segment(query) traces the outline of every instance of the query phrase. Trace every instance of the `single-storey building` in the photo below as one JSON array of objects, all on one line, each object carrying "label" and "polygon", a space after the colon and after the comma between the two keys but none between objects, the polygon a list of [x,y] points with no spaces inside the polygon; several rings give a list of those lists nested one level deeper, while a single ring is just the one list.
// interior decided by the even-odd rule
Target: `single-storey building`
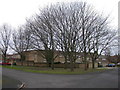
[{"label": "single-storey building", "polygon": [[[44,57],[43,59],[42,53],[45,51],[43,50],[28,50],[30,51],[26,51],[24,52],[25,56],[25,61],[27,62],[42,63],[46,63],[46,59]],[[59,62],[64,63],[65,61],[65,59],[61,51],[56,51],[54,52],[56,57],[57,54],[56,60],[55,58],[54,62]],[[98,62],[101,62],[103,65],[104,66],[109,63],[105,58],[105,56],[101,55],[99,59],[96,60],[96,63],[95,65],[97,68]],[[17,61],[15,62],[20,61],[20,55],[16,53],[17,54],[9,55],[8,59],[9,58],[13,59],[11,60],[15,60]],[[82,56],[83,58],[83,53],[79,54],[78,52],[77,56],[78,54],[78,57],[76,61],[76,63],[83,63],[83,59]],[[92,62],[90,58],[87,58],[88,62],[89,60],[90,67],[92,67]]]}]

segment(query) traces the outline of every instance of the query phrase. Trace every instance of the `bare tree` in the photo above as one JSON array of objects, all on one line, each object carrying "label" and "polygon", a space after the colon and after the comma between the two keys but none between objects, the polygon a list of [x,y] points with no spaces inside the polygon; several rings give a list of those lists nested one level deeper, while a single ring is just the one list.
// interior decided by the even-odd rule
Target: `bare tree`
[{"label": "bare tree", "polygon": [[72,3],[57,3],[59,4],[49,6],[40,11],[40,13],[35,16],[32,21],[28,21],[31,32],[32,30],[33,36],[33,37],[35,41],[33,46],[40,50],[43,46],[45,51],[42,55],[45,59],[46,57],[47,62],[52,64],[52,69],[53,67],[53,63],[56,57],[54,53],[55,50],[59,50],[63,52],[62,53],[65,59],[65,64],[67,67],[67,62],[70,61],[70,66],[71,71],[74,71],[74,65],[76,60],[79,56],[79,54],[83,53],[83,60],[85,64],[85,70],[87,70],[87,61],[88,55],[92,58],[93,64],[93,68],[94,66],[94,61],[100,56],[103,51],[109,44],[113,38],[112,39],[113,34],[109,32],[109,28],[110,29],[108,24],[107,17],[103,17],[96,12],[93,7],[85,2],[76,2]]},{"label": "bare tree", "polygon": [[[40,15],[37,15],[37,18],[34,20],[37,22],[36,25],[39,25],[39,30],[40,32],[39,34],[37,34],[43,37],[47,36],[54,37],[54,43],[57,44],[57,49],[62,50],[63,54],[63,55],[65,58],[65,64],[67,64],[67,61],[70,61],[71,71],[73,71],[75,61],[78,57],[77,53],[82,51],[83,50],[82,48],[86,46],[86,44],[82,45],[82,41],[86,42],[85,38],[84,38],[87,30],[84,30],[87,28],[84,28],[86,23],[88,22],[89,23],[88,24],[93,22],[89,22],[88,21],[88,19],[92,16],[90,15],[94,13],[92,11],[91,14],[89,14],[91,9],[89,9],[90,7],[85,4],[87,3],[81,2],[80,3],[74,2],[76,3],[71,3],[63,4],[65,3],[55,5],[51,5],[51,6],[46,8],[42,11],[41,11]],[[40,29],[44,30],[44,32],[48,32],[44,34],[45,36],[42,36],[44,33],[40,34],[42,32]],[[48,40],[50,41],[53,42],[52,38]],[[85,54],[86,55],[86,50],[85,48],[84,50]],[[84,60],[85,59],[84,61],[86,61],[86,57],[85,55],[84,58],[85,56]],[[85,12],[86,16],[84,14]],[[45,35],[47,34],[49,34],[49,35]],[[37,23],[39,22],[39,24]],[[36,32],[38,33],[38,31]],[[44,38],[43,40],[45,40]],[[90,21],[91,19],[89,20]],[[58,42],[55,42],[56,41]]]},{"label": "bare tree", "polygon": [[80,17],[81,17],[80,14],[80,10],[79,10],[82,4],[80,2],[79,4],[75,3],[70,3],[68,4],[64,4],[56,5],[56,8],[54,5],[54,15],[53,15],[55,19],[54,20],[55,24],[54,24],[57,31],[56,30],[57,34],[56,35],[58,46],[62,52],[65,59],[65,69],[67,66],[67,62],[70,61],[71,71],[75,70],[74,69],[74,65],[75,61],[78,57],[77,53],[81,51],[80,50],[81,48],[79,46],[81,34],[80,29],[81,29],[80,20],[81,22]]},{"label": "bare tree", "polygon": [[13,34],[12,35],[12,44],[10,46],[13,50],[19,54],[21,59],[19,60],[24,61],[25,59],[25,53],[24,52],[28,50],[29,48],[30,50],[31,42],[30,44],[31,37],[31,33],[27,30],[25,26],[22,26],[21,28],[20,26],[18,30],[14,30]]},{"label": "bare tree", "polygon": [[9,46],[10,42],[11,34],[11,27],[9,25],[5,24],[0,28],[0,40],[1,38],[0,43],[0,49],[2,52],[2,56],[5,63],[6,61],[6,57]]},{"label": "bare tree", "polygon": [[[67,61],[70,61],[71,71],[73,71],[75,61],[77,58],[78,57],[76,53],[79,52],[80,48],[78,48],[79,39],[81,34],[80,31],[80,21],[79,23],[80,17],[79,19],[80,15],[79,8],[76,7],[82,4],[78,4],[77,3],[73,4],[62,4],[52,5],[49,7],[45,8],[41,14],[43,15],[38,17],[37,18],[36,22],[37,21],[39,17],[39,22],[41,22],[41,26],[39,23],[39,27],[42,27],[42,30],[46,31],[47,29],[47,32],[50,36],[54,38],[54,43],[52,39],[52,38],[48,40],[51,41],[53,48],[57,46],[57,50],[62,50],[63,55],[65,58],[65,63],[66,65]],[[46,34],[44,37],[47,36]],[[74,7],[74,8],[71,7],[75,6]],[[77,10],[74,9],[78,8],[77,9]],[[49,28],[50,32],[48,30]],[[43,27],[44,25],[44,29]]]},{"label": "bare tree", "polygon": [[32,31],[33,36],[32,38],[34,39],[33,44],[34,48],[41,51],[42,49],[45,51],[41,52],[41,56],[46,59],[47,62],[52,69],[54,69],[54,61],[57,56],[57,55],[54,54],[55,50],[55,41],[54,36],[55,34],[53,28],[51,27],[51,23],[50,19],[51,20],[48,14],[49,14],[49,12],[45,12],[45,11],[44,9],[41,13],[41,14],[36,15],[34,18],[34,22],[32,22],[29,20],[27,21],[29,26],[28,26],[30,31]]},{"label": "bare tree", "polygon": [[95,64],[94,66],[96,59],[100,58],[99,57],[104,51],[108,46],[109,48],[112,42],[115,38],[115,33],[111,27],[109,26],[108,17],[106,17],[98,16],[96,21],[95,22],[94,26],[93,24],[94,29],[91,35],[92,39],[90,41],[89,53],[92,60],[92,67],[95,68]]},{"label": "bare tree", "polygon": [[53,18],[55,18],[54,21],[55,22],[54,25],[56,29],[58,34],[57,35],[59,46],[61,49],[65,58],[65,62],[67,62],[69,60],[71,63],[71,71],[73,71],[73,68],[75,61],[78,57],[77,53],[81,54],[82,51],[83,55],[83,60],[85,64],[85,70],[87,70],[87,64],[88,50],[93,50],[88,48],[90,48],[88,44],[89,44],[91,39],[92,39],[92,34],[94,30],[94,24],[95,24],[98,17],[98,16],[94,9],[89,5],[85,2],[78,2],[80,3],[75,2],[75,3],[64,4],[55,6],[51,9],[54,11],[53,14],[54,17],[50,16]]}]

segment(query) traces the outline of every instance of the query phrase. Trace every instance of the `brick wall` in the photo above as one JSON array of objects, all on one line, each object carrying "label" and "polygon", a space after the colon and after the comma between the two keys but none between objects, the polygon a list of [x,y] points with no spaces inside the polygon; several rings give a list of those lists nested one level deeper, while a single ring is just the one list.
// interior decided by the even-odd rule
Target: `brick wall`
[{"label": "brick wall", "polygon": [[[21,66],[21,65],[26,66],[30,66],[43,67],[48,67],[48,64],[46,63],[35,63],[32,61],[30,61],[26,62],[28,61],[25,61],[21,62],[16,62],[16,65]],[[64,68],[65,66],[65,64],[54,64],[54,67],[57,68]],[[80,69],[82,64],[75,64],[75,68],[79,68],[80,66]],[[70,64],[66,65],[69,67],[70,67]],[[23,63],[23,64],[22,65],[22,63]]]}]

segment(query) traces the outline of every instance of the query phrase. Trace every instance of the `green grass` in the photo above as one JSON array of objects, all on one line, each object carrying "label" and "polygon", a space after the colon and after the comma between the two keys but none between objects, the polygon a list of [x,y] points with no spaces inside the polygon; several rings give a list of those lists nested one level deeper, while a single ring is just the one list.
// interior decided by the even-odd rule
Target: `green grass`
[{"label": "green grass", "polygon": [[106,68],[98,69],[89,69],[86,71],[83,69],[79,69],[81,68],[74,69],[74,72],[71,72],[70,69],[58,68],[53,69],[55,70],[51,70],[51,68],[45,68],[35,67],[21,66],[12,66],[14,67],[8,66],[4,66],[2,67],[12,69],[19,70],[27,72],[39,73],[52,74],[83,74],[93,72],[98,72],[102,71],[107,70]]}]

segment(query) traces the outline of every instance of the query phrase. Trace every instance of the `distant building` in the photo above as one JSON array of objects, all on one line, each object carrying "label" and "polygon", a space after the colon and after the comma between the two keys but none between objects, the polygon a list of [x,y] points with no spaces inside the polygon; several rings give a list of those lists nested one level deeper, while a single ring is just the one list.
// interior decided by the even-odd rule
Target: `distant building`
[{"label": "distant building", "polygon": [[[29,50],[31,51],[26,51],[24,52],[25,56],[25,61],[34,61],[36,64],[36,62],[43,63],[41,62],[46,62],[46,61],[45,57],[44,59],[41,53],[42,53],[45,51],[43,50],[38,51],[40,50]],[[58,55],[56,58],[54,62],[59,62],[64,63],[65,61],[64,56],[63,56],[61,51],[55,51],[55,56]],[[9,55],[7,56],[8,60],[10,57],[13,61],[13,59],[19,61],[20,59],[20,55],[18,54],[12,54],[14,55]],[[82,59],[80,55],[79,57],[76,61],[76,62],[81,63],[82,61]]]},{"label": "distant building", "polygon": [[[42,53],[45,51],[43,50],[38,51],[40,50],[29,50],[31,51],[26,51],[24,52],[25,56],[25,61],[32,61],[36,63],[45,63],[46,61],[45,57],[44,59],[43,57],[41,53]],[[55,51],[55,56],[58,55],[55,60],[54,62],[59,62],[64,63],[65,61],[65,60],[64,56],[63,56],[61,51]],[[101,55],[96,61],[96,63],[101,62],[102,62],[102,63],[104,66],[109,63],[108,60],[107,61],[104,55]],[[19,61],[20,59],[20,55],[18,54],[14,54],[12,55],[7,55],[7,59],[10,60],[14,60]],[[83,58],[83,53],[79,54],[81,53],[76,54],[78,55],[78,60],[77,58],[76,63],[83,63],[83,59],[82,56]],[[89,58],[86,59],[90,62],[88,63],[92,63],[91,59]]]}]

